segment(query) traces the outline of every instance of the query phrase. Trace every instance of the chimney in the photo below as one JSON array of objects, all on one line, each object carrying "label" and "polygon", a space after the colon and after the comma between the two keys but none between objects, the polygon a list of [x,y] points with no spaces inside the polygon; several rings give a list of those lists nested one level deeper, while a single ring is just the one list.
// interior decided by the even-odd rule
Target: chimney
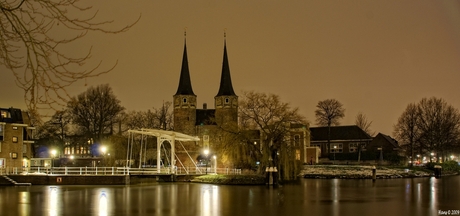
[{"label": "chimney", "polygon": [[203,103],[203,109],[206,110],[207,108],[207,103]]}]

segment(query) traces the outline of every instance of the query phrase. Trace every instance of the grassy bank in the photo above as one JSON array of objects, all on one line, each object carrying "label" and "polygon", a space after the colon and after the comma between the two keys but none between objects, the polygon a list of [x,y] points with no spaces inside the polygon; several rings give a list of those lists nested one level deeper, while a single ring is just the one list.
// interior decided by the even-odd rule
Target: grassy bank
[{"label": "grassy bank", "polygon": [[[299,178],[330,178],[353,179],[372,179],[373,171],[374,166],[346,165],[305,165],[299,174]],[[263,185],[267,183],[264,175],[221,175],[211,174],[197,177],[191,180],[191,182],[216,184],[237,185]],[[384,166],[376,166],[376,178],[379,179],[404,178],[429,177],[434,175],[433,169],[429,167],[410,167]],[[442,175],[456,175],[459,173],[457,168],[453,169],[449,169],[443,166]]]},{"label": "grassy bank", "polygon": [[[357,179],[368,179],[372,178],[373,170],[374,166],[362,166],[340,165],[315,165],[311,166],[305,166],[299,175],[305,178],[334,178]],[[433,175],[433,171],[425,168],[419,167],[410,168],[406,167],[375,167],[376,171],[376,178],[401,178],[424,177],[428,177]]]},{"label": "grassy bank", "polygon": [[256,175],[221,175],[211,174],[209,175],[205,175],[194,178],[191,182],[204,183],[216,184],[237,185],[260,185],[265,184],[265,178],[264,176]]}]

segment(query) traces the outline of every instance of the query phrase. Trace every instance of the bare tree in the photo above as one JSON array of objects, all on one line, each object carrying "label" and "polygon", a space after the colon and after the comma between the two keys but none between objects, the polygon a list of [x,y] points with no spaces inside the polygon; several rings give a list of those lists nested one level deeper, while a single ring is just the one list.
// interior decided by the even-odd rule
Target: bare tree
[{"label": "bare tree", "polygon": [[450,105],[443,99],[433,97],[431,98],[424,98],[417,104],[409,104],[408,106],[399,119],[394,129],[395,136],[404,144],[409,145],[411,158],[414,159],[414,149],[417,148],[418,154],[422,155],[425,154],[432,160],[432,154],[446,159],[447,154],[459,149],[458,142],[460,135],[460,115],[458,110]]},{"label": "bare tree", "polygon": [[361,112],[359,112],[356,117],[355,124],[368,134],[371,136],[374,136],[375,134],[375,132],[372,132],[370,128],[372,123],[372,121],[369,121],[366,116],[366,115]]},{"label": "bare tree", "polygon": [[76,97],[72,97],[67,106],[72,117],[73,123],[79,127],[82,131],[81,132],[89,136],[93,136],[96,141],[102,140],[104,134],[110,132],[113,125],[113,121],[124,109],[120,104],[120,102],[113,93],[111,87],[107,84],[103,85],[100,85],[96,87],[91,87],[85,92],[80,94]]},{"label": "bare tree", "polygon": [[433,97],[431,99],[423,98],[418,105],[418,114],[419,116],[418,127],[421,131],[420,141],[428,152],[435,153],[437,157],[441,156],[444,160],[447,155],[447,150],[451,148],[455,145],[459,137],[460,123],[460,115],[457,109],[448,104],[445,100]]},{"label": "bare tree", "polygon": [[[73,50],[63,51],[65,46],[82,38],[90,31],[95,31],[105,33],[120,33],[126,31],[134,25],[140,18],[129,24],[116,30],[108,30],[113,20],[100,21],[95,10],[90,6],[85,6],[78,0],[60,0],[56,1],[44,0],[14,0],[0,2],[0,64],[11,70],[16,78],[16,83],[24,92],[24,97],[30,113],[38,117],[38,109],[56,108],[65,104],[69,96],[65,88],[79,80],[109,72],[114,66],[106,70],[99,70],[101,63],[91,68],[81,68],[91,56],[91,49],[85,54],[81,56],[75,56]],[[67,36],[56,33],[65,31]]]},{"label": "bare tree", "polygon": [[[295,178],[295,174],[300,168],[295,159],[295,151],[286,138],[290,129],[289,125],[293,123],[306,124],[305,118],[299,114],[298,108],[291,108],[289,104],[281,102],[279,96],[272,94],[256,93],[257,92],[244,92],[240,102],[239,111],[239,115],[242,131],[251,130],[260,130],[262,139],[261,142],[261,167],[272,166],[276,166],[280,169],[281,179],[291,179]],[[249,154],[243,152],[240,154]],[[248,143],[247,140],[243,142]],[[243,150],[246,148],[239,148]]]},{"label": "bare tree", "polygon": [[327,146],[329,149],[330,145],[330,127],[333,125],[340,125],[339,120],[343,118],[346,115],[344,114],[345,110],[342,103],[335,99],[327,99],[323,101],[319,101],[316,107],[315,113],[316,119],[316,123],[321,126],[327,126],[328,128],[328,139]]},{"label": "bare tree", "polygon": [[129,129],[133,129],[152,128],[156,128],[157,124],[155,123],[156,119],[154,113],[150,110],[146,110],[148,111],[131,111],[127,113],[127,117],[125,120],[124,125]]},{"label": "bare tree", "polygon": [[[412,162],[414,159],[414,153],[416,145],[419,141],[420,131],[418,127],[418,122],[419,118],[418,109],[416,104],[411,103],[407,106],[405,111],[403,113],[399,118],[397,123],[394,127],[394,134],[397,139],[402,143],[403,147],[406,146],[406,148],[409,152]],[[422,148],[419,148],[419,154],[422,154]]]},{"label": "bare tree", "polygon": [[172,104],[172,102],[166,101],[168,102],[164,102],[160,108],[154,108],[154,115],[156,119],[157,119],[159,124],[158,128],[162,129],[163,130],[172,130],[173,128],[172,129],[173,114],[169,110]]},{"label": "bare tree", "polygon": [[71,118],[67,110],[63,110],[59,111],[56,111],[49,121],[47,121],[43,124],[39,126],[35,137],[39,139],[37,143],[44,146],[52,147],[61,151],[63,150],[64,145],[66,138],[69,134],[71,130]]},{"label": "bare tree", "polygon": [[159,108],[153,108],[153,111],[149,109],[150,110],[144,111],[132,111],[127,114],[127,118],[124,123],[128,129],[154,128],[166,130],[172,130],[172,126],[173,114],[169,110],[172,103],[170,102],[166,102]]}]

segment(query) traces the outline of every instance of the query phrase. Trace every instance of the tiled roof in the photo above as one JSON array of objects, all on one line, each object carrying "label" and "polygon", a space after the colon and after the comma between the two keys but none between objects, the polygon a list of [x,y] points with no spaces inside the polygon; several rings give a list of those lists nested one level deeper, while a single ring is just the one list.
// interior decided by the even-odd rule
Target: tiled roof
[{"label": "tiled roof", "polygon": [[385,140],[396,148],[399,147],[398,142],[394,139],[387,135],[380,133],[376,136],[380,136],[379,135],[383,137]]},{"label": "tiled roof", "polygon": [[[355,125],[352,125],[348,126],[331,126],[330,131],[331,129],[330,137],[331,141],[336,140],[371,140],[372,138],[365,132],[362,129]],[[310,128],[311,134],[311,141],[327,141],[328,139],[328,127],[312,127]]]}]

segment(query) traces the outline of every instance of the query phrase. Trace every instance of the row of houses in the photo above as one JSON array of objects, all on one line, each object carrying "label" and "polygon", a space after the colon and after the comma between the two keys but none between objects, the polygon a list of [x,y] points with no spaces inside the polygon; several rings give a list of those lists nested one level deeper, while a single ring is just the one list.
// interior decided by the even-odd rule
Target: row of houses
[{"label": "row of houses", "polygon": [[[308,164],[313,163],[328,163],[332,162],[343,163],[347,163],[356,161],[373,163],[374,162],[388,161],[388,155],[400,155],[403,153],[396,140],[385,134],[379,133],[373,138],[356,125],[342,126],[334,126],[330,128],[330,139],[329,137],[329,127],[310,127],[303,125],[294,124],[289,126],[291,131],[290,135],[290,141],[296,148],[296,159]],[[35,129],[30,123],[29,117],[27,113],[15,108],[0,108],[0,168],[11,167],[26,167],[30,166],[30,160],[34,155],[34,138],[33,136]],[[71,156],[84,158],[91,157],[90,145],[93,143],[84,141],[88,146],[66,142],[63,151],[58,154],[62,157],[69,157]]]}]

